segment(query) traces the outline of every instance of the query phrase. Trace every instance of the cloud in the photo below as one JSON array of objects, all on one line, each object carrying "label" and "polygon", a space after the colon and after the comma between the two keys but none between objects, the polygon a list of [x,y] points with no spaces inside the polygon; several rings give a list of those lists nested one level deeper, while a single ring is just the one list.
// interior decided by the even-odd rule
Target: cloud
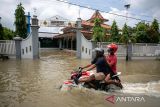
[{"label": "cloud", "polygon": [[[58,15],[64,18],[69,20],[70,21],[76,21],[76,20],[79,16],[79,9],[80,11],[80,17],[83,19],[89,19],[93,13],[95,11],[87,9],[78,7],[78,6],[69,5],[65,3],[56,2],[56,1],[54,2],[51,0],[39,2],[38,5],[35,1],[35,0],[31,2],[31,6],[29,7],[34,8],[38,9],[37,10],[37,13],[39,20],[44,20],[51,17]],[[42,28],[40,28],[40,31],[45,30]],[[38,1],[40,0],[36,0]]]},{"label": "cloud", "polygon": [[[3,26],[8,27],[12,29],[14,29],[14,19],[15,15],[14,17],[15,10],[17,6],[18,3],[19,5],[19,0],[1,0],[0,7],[0,17],[2,17],[1,21]],[[21,0],[23,4],[23,1],[25,5],[23,6],[28,7],[29,7],[30,1],[28,0]]]},{"label": "cloud", "polygon": [[[37,9],[36,14],[37,14],[39,19],[42,20],[49,18],[53,16],[58,15],[63,17],[72,21],[75,21],[79,16],[79,9],[80,11],[80,17],[85,20],[89,19],[95,11],[84,8],[81,8],[76,6],[70,5],[63,3],[58,2],[54,0],[21,0],[22,3],[25,9],[26,14],[27,12],[31,12],[32,16],[34,12],[33,11],[35,7]],[[149,15],[152,17],[156,17],[160,18],[160,9],[159,4],[160,6],[160,0],[124,0],[128,3],[128,1],[130,1],[131,5],[128,16],[133,17],[145,19],[144,18],[143,16],[138,16],[141,14],[145,15]],[[19,0],[1,0],[0,7],[0,15],[2,18],[2,22],[3,26],[10,27],[8,28],[14,29],[14,13],[18,3],[19,3]],[[126,21],[126,18],[118,16],[113,15],[111,14],[103,13],[101,14],[105,17],[103,18],[109,19],[109,22],[106,23],[111,25],[113,20],[116,20],[119,27],[122,28],[122,27]],[[115,13],[123,15],[125,15],[125,9],[121,10],[117,7],[116,8],[111,6],[110,9],[109,13]],[[133,26],[139,21],[137,21],[132,19],[128,19],[128,25]],[[133,11],[135,13],[139,15],[132,14]],[[6,7],[7,5],[7,9]]]},{"label": "cloud", "polygon": [[[126,25],[133,26],[131,27],[135,26],[136,23],[138,23],[138,21],[133,19],[127,18],[126,20],[126,17],[125,17],[114,15],[115,14],[121,15],[126,16],[126,10],[120,10],[116,8],[112,7],[110,7],[110,12],[108,13],[103,13],[101,14],[105,17],[104,18],[110,19],[109,20],[108,24],[111,25],[112,25],[113,20],[115,20],[116,21],[119,28],[122,28],[126,22],[128,24]],[[139,16],[133,16],[132,14],[128,13],[128,16],[131,17],[135,17],[139,18]],[[112,14],[113,12],[114,14]]]},{"label": "cloud", "polygon": [[[12,11],[14,12],[15,8],[15,6],[11,4],[14,2],[7,0],[3,0],[1,1],[0,10],[0,17],[2,17],[1,21],[4,26],[8,26],[13,27],[13,25],[12,21],[14,20],[14,14],[11,14],[11,10]],[[10,8],[6,9],[6,6]],[[12,24],[12,25],[10,24],[11,22]]]},{"label": "cloud", "polygon": [[[142,15],[146,15],[152,17],[149,19],[156,18],[160,21],[160,10],[159,12],[160,8],[160,0],[124,0],[127,2],[125,3],[130,3],[131,4],[131,8],[134,10],[137,10],[137,12],[137,14]],[[138,10],[142,10],[140,11],[138,11]]]},{"label": "cloud", "polygon": [[[34,9],[36,9],[36,13],[38,17],[41,20],[45,20],[43,19],[49,18],[53,16],[58,15],[63,17],[72,21],[74,20],[75,21],[79,16],[79,9],[81,10],[80,12],[80,16],[84,19],[86,19],[90,17],[93,12],[92,10],[81,8],[76,6],[70,5],[63,3],[58,2],[56,1],[50,0],[44,1],[46,0],[21,0],[26,13],[27,15],[27,12],[30,12],[32,16],[34,13]],[[18,0],[2,0],[0,6],[0,15],[2,18],[2,22],[3,26],[10,27],[8,28],[14,29],[14,15],[16,7],[19,2],[16,1]],[[6,4],[9,7],[7,8],[6,9]],[[7,14],[6,12],[7,10]]]},{"label": "cloud", "polygon": [[[91,18],[90,17],[93,13],[95,11],[84,8],[81,8],[77,6],[67,4],[59,2],[54,1],[53,3],[53,0],[48,0],[44,2],[44,1],[38,3],[40,4],[38,4],[35,2],[36,0],[32,1],[34,2],[31,2],[31,8],[36,8],[37,10],[38,17],[41,19],[44,19],[57,15],[61,16],[72,21],[75,21],[79,16],[79,9],[80,11],[80,17],[83,19]],[[37,3],[38,1],[40,0],[37,0]]]}]

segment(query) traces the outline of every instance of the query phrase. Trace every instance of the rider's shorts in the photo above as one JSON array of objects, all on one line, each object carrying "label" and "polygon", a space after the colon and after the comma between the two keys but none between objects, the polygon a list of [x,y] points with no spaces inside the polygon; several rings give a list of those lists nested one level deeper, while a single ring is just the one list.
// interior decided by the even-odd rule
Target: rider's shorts
[{"label": "rider's shorts", "polygon": [[105,78],[105,76],[103,72],[98,72],[100,73],[95,73],[94,76],[95,76],[95,80],[104,80]]}]

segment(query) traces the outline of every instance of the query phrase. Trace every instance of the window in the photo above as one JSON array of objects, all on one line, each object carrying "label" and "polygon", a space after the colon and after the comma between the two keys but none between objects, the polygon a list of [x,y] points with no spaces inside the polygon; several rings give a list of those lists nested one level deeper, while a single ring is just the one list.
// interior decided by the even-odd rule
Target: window
[{"label": "window", "polygon": [[86,49],[86,54],[87,52],[87,47]]},{"label": "window", "polygon": [[28,48],[26,46],[26,53],[28,53]]},{"label": "window", "polygon": [[84,52],[84,46],[82,46],[82,52]]},{"label": "window", "polygon": [[31,51],[31,45],[30,47],[30,53]]},{"label": "window", "polygon": [[90,56],[90,51],[91,51],[89,48],[89,54]]},{"label": "window", "polygon": [[24,49],[22,49],[22,54],[24,54]]}]

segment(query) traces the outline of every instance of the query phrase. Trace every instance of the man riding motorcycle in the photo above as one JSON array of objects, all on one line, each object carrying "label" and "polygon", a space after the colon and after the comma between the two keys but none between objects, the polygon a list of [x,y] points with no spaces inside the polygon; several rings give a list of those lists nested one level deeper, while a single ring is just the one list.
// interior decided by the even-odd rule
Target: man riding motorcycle
[{"label": "man riding motorcycle", "polygon": [[109,74],[113,75],[113,73],[111,69],[106,61],[106,58],[104,54],[104,50],[100,48],[95,48],[96,56],[93,60],[92,62],[91,60],[91,64],[88,65],[82,68],[82,69],[87,68],[85,71],[82,72],[84,72],[89,71],[95,68],[96,66],[96,73],[92,74],[91,76],[78,79],[76,79],[74,80],[77,85],[79,82],[88,82],[94,80],[104,80],[107,75]]},{"label": "man riding motorcycle", "polygon": [[108,45],[107,46],[107,50],[109,54],[106,56],[107,63],[109,64],[113,72],[116,74],[117,73],[116,69],[117,70],[116,66],[117,64],[117,56],[115,54],[118,49],[118,46],[116,44],[112,43]]},{"label": "man riding motorcycle", "polygon": [[122,88],[123,88],[120,82],[120,79],[118,77],[114,77],[113,79],[112,75],[113,77],[113,73],[114,75],[117,74],[116,68],[117,60],[117,56],[115,54],[118,49],[118,46],[116,44],[112,43],[108,45],[107,46],[109,55],[108,53],[108,56],[106,56],[106,60],[113,72],[111,75],[111,73],[106,76],[105,81],[107,84],[114,84]]}]

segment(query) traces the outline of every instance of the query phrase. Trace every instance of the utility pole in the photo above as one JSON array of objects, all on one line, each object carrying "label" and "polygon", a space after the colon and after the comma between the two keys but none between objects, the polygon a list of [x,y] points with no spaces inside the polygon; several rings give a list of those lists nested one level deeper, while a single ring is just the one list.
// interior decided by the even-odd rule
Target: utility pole
[{"label": "utility pole", "polygon": [[127,4],[123,6],[126,8],[126,25],[128,21],[128,9],[130,8],[130,4]]},{"label": "utility pole", "polygon": [[[130,40],[131,39],[127,40],[126,49],[126,61],[131,60],[131,52],[129,52],[131,48],[131,46],[130,48],[131,44]],[[128,9],[130,8],[130,4],[126,4],[126,5],[123,6],[126,8],[126,23],[127,27],[128,27],[127,23],[128,25]],[[128,34],[128,36],[129,36],[129,35]]]},{"label": "utility pole", "polygon": [[80,8],[79,6],[78,15],[79,17],[77,18],[80,18]]}]

